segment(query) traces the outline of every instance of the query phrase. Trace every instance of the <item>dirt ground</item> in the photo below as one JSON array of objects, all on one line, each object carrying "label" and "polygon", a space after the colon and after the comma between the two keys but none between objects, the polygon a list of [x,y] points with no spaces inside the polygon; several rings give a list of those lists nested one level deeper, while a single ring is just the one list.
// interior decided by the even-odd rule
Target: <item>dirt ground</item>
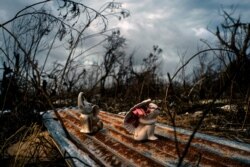
[{"label": "dirt ground", "polygon": [[[207,134],[225,138],[236,141],[250,144],[250,126],[249,122],[245,122],[245,124],[241,123],[234,117],[232,113],[221,113],[216,115],[212,114],[207,114],[207,115],[204,119],[201,126],[198,131],[199,132]],[[192,131],[197,125],[198,121],[201,119],[202,115],[202,111],[197,111],[193,113],[188,113],[177,115],[175,116],[174,123],[177,127],[179,127],[190,130]],[[166,116],[159,116],[158,118],[158,122],[164,123],[169,125],[173,125],[173,120]]]}]

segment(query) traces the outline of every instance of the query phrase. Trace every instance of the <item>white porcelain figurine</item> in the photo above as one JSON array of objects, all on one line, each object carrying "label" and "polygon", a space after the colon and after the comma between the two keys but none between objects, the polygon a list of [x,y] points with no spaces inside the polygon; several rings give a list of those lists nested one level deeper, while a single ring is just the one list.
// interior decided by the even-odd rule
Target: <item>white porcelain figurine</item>
[{"label": "white porcelain figurine", "polygon": [[138,104],[137,104],[129,110],[129,111],[125,116],[124,122],[124,126],[129,133],[133,134],[134,139],[139,141],[144,140],[154,140],[158,139],[154,134],[156,119],[160,112],[160,111],[157,105],[151,102],[151,99],[147,99]]},{"label": "white porcelain figurine", "polygon": [[83,96],[83,92],[80,92],[78,96],[78,107],[81,113],[80,118],[80,119],[82,123],[82,127],[80,131],[80,132],[85,133],[94,133],[98,131],[103,128],[103,124],[101,120],[98,118],[99,108],[97,105],[94,105],[86,101],[86,100]]}]

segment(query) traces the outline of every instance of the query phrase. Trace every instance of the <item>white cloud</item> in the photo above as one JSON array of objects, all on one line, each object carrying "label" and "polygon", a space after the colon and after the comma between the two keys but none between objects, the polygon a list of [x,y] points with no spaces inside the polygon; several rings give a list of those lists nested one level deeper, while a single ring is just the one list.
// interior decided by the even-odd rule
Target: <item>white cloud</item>
[{"label": "white cloud", "polygon": [[152,13],[145,14],[145,18],[148,19],[152,20],[153,21],[161,19],[165,19],[164,18],[166,19],[169,15],[170,17],[170,13],[166,13],[165,11],[159,10],[160,11],[156,11]]},{"label": "white cloud", "polygon": [[[176,0],[172,1],[168,0],[146,0],[142,1],[136,0],[121,0],[123,4],[122,6],[130,11],[131,15],[130,17],[119,22],[115,19],[110,20],[110,27],[120,27],[121,33],[127,40],[128,53],[132,53],[132,50],[136,49],[136,59],[139,60],[146,56],[152,49],[152,46],[156,44],[163,49],[164,53],[162,58],[164,72],[173,71],[179,62],[178,52],[183,53],[188,50],[187,57],[193,55],[196,51],[199,40],[201,38],[210,40],[213,35],[208,31],[206,27],[213,31],[216,26],[220,23],[222,19],[219,14],[219,10],[223,7],[223,9],[230,9],[231,5],[236,5],[236,15],[241,14],[242,19],[247,22],[249,22],[250,8],[250,0],[244,0],[239,1],[233,0],[212,0],[208,1],[194,0],[185,1],[181,0]],[[6,0],[0,2],[0,24],[2,23],[4,18],[8,19],[14,16],[15,12],[25,7],[28,2],[34,2],[31,0],[15,0],[15,4],[11,1]],[[87,5],[91,5],[91,7],[99,9],[107,0],[101,2],[98,0],[92,0],[90,1],[80,1]],[[99,27],[91,27],[90,31],[96,31]],[[88,42],[89,47],[92,41],[97,43],[97,39],[89,41]]]},{"label": "white cloud", "polygon": [[127,20],[124,20],[120,22],[116,25],[119,27],[124,31],[135,30],[136,29],[135,25]]},{"label": "white cloud", "polygon": [[1,9],[0,10],[0,23],[4,22],[7,16],[7,14],[5,10]]},{"label": "white cloud", "polygon": [[192,28],[193,32],[194,30],[195,36],[196,36],[200,38],[205,38],[211,35],[211,32],[210,32],[206,29],[202,27],[198,28]]}]

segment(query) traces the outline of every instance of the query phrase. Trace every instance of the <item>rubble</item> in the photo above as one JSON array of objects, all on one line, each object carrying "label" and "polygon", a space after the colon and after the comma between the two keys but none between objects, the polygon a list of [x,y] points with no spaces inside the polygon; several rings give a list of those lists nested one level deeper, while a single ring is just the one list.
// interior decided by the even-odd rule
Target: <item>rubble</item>
[{"label": "rubble", "polygon": [[[155,141],[137,141],[133,140],[133,136],[127,132],[123,126],[123,122],[124,116],[120,114],[114,114],[102,111],[99,114],[100,119],[104,122],[104,128],[95,134],[86,134],[80,133],[81,124],[80,121],[80,114],[77,109],[71,108],[73,109],[66,108],[58,112],[67,130],[74,141],[73,142],[66,138],[65,134],[58,119],[56,119],[53,111],[48,112],[43,116],[45,125],[50,133],[61,149],[72,157],[77,157],[72,159],[75,166],[83,166],[83,164],[91,166],[145,166],[143,167],[151,166],[175,166],[178,162],[178,157],[176,145],[178,145],[180,153],[184,150],[186,144],[192,132],[181,128],[174,128],[165,124],[156,123],[155,134],[159,139]],[[184,160],[184,164],[188,166],[216,166],[250,166],[250,146],[249,144],[237,142],[218,137],[207,135],[200,133],[196,133],[190,147],[187,155]],[[175,132],[178,140],[176,144]],[[72,143],[78,142],[77,146]]]}]

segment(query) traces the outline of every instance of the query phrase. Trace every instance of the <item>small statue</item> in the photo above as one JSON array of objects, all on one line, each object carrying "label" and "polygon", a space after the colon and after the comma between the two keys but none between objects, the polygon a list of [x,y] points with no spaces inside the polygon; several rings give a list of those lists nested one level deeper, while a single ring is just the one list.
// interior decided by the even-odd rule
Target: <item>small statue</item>
[{"label": "small statue", "polygon": [[101,120],[98,118],[98,114],[100,110],[98,106],[96,105],[90,104],[92,103],[87,102],[85,98],[83,98],[84,100],[82,101],[83,92],[80,92],[78,96],[78,106],[81,113],[80,118],[80,119],[82,122],[82,127],[80,131],[82,133],[94,133],[98,131],[103,128],[103,124]]},{"label": "small statue", "polygon": [[128,132],[129,132],[134,135],[134,139],[139,141],[144,140],[154,140],[158,139],[154,134],[156,119],[160,112],[160,111],[157,105],[151,102],[151,99],[147,99],[138,104],[137,104],[129,110],[129,111],[126,115],[124,121],[124,126]]}]

